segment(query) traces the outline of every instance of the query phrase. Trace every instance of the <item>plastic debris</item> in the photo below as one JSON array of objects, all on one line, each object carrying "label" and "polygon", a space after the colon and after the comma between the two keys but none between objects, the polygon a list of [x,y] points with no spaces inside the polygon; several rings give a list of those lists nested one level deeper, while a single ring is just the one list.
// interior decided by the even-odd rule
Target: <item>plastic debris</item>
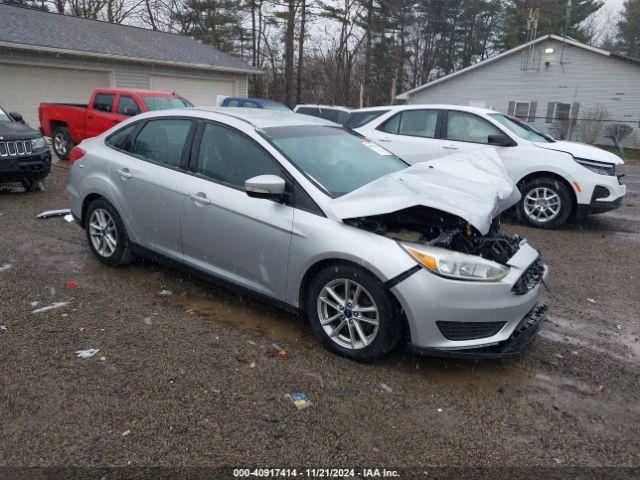
[{"label": "plastic debris", "polygon": [[13,266],[13,265],[9,263],[5,263],[1,265],[0,266],[0,272],[2,271],[6,271],[12,268]]},{"label": "plastic debris", "polygon": [[71,209],[61,209],[57,210],[51,210],[42,212],[36,216],[38,217],[36,218],[43,219],[59,216],[63,216],[71,213]]},{"label": "plastic debris", "polygon": [[275,343],[272,343],[272,347],[276,350],[281,351],[282,349],[282,348],[279,344]]},{"label": "plastic debris", "polygon": [[597,386],[596,390],[597,392],[601,392],[604,388],[604,385],[601,384]]},{"label": "plastic debris", "polygon": [[249,340],[247,342],[248,344],[253,346],[257,346],[257,343],[255,341]]},{"label": "plastic debris", "polygon": [[74,281],[69,281],[71,282],[67,282],[66,286],[70,288],[75,288],[79,286],[79,283]]},{"label": "plastic debris", "polygon": [[591,298],[587,298],[587,300],[591,303],[597,303],[597,301]]},{"label": "plastic debris", "polygon": [[383,382],[380,382],[379,385],[380,388],[385,391],[390,393],[393,391],[392,387],[387,384]]},{"label": "plastic debris", "polygon": [[256,362],[251,362],[249,366],[249,367],[253,369],[256,368]]},{"label": "plastic debris", "polygon": [[144,320],[143,319],[145,325],[150,326],[152,325],[152,321],[150,317],[145,317]]},{"label": "plastic debris", "polygon": [[3,332],[7,330],[7,329],[6,325],[0,325],[0,332]]},{"label": "plastic debris", "polygon": [[161,290],[159,293],[160,296],[169,296],[173,294],[173,291],[169,290]]},{"label": "plastic debris", "polygon": [[86,350],[80,350],[75,352],[78,358],[85,359],[91,358],[92,357],[99,352],[99,349],[88,349]]},{"label": "plastic debris", "polygon": [[75,222],[74,221],[74,219],[72,215],[70,214],[68,214],[64,216],[64,220],[69,223]]},{"label": "plastic debris", "polygon": [[622,325],[621,324],[617,324],[619,325],[616,325],[616,327],[618,330],[622,329]]},{"label": "plastic debris", "polygon": [[85,333],[86,332],[86,328],[84,327],[80,327],[79,330],[81,333]]},{"label": "plastic debris", "polygon": [[441,408],[437,408],[437,412],[440,413],[444,410]]},{"label": "plastic debris", "polygon": [[100,359],[100,361],[106,361],[106,357],[104,356],[102,356],[98,359]]},{"label": "plastic debris", "polygon": [[288,394],[286,395],[296,407],[299,410],[305,409],[313,404],[305,394],[295,393],[293,394]]},{"label": "plastic debris", "polygon": [[67,306],[70,302],[55,302],[50,305],[32,311],[32,313],[41,313],[52,310],[60,308]]},{"label": "plastic debris", "polygon": [[132,432],[129,430],[125,430],[127,431],[122,432],[122,434],[121,434],[123,437],[128,435]]},{"label": "plastic debris", "polygon": [[286,350],[280,350],[278,353],[278,354],[280,357],[281,358],[285,358],[287,354]]}]

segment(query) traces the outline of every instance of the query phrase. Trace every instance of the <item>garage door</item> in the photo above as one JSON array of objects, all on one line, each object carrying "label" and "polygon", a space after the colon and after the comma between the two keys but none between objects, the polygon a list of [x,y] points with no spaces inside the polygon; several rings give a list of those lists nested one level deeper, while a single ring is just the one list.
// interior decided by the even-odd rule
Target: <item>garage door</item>
[{"label": "garage door", "polygon": [[230,96],[234,95],[234,82],[211,79],[203,79],[189,78],[170,76],[151,76],[151,89],[156,90],[170,92],[176,92],[183,96],[196,106],[213,106],[217,105],[217,96],[220,95]]},{"label": "garage door", "polygon": [[105,72],[20,65],[0,63],[0,102],[6,110],[20,112],[28,123],[35,128],[39,128],[38,107],[41,102],[80,103],[87,103],[93,88],[107,88],[111,85],[109,72]]}]

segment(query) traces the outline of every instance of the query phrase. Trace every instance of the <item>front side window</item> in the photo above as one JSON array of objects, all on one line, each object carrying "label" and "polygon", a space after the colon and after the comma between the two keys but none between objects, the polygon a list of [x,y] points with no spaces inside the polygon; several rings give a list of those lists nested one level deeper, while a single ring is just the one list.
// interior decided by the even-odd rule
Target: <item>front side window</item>
[{"label": "front side window", "polygon": [[459,111],[448,111],[447,118],[447,133],[446,138],[450,140],[457,141],[471,142],[475,143],[488,144],[488,136],[502,133],[499,129],[487,121],[471,113]]},{"label": "front side window", "polygon": [[342,127],[334,126],[300,125],[296,126],[267,128],[263,130],[265,137],[288,158],[290,162],[314,181],[332,196],[337,197],[350,192],[385,175],[407,168],[407,164],[381,147]]},{"label": "front side window", "polygon": [[139,114],[140,110],[137,104],[133,98],[129,96],[125,95],[121,95],[119,99],[118,106],[118,113],[124,115],[131,116]]},{"label": "front side window", "polygon": [[106,144],[117,149],[127,151],[129,146],[129,142],[128,141],[130,136],[137,127],[140,122],[136,122],[125,127],[110,135],[106,140]]},{"label": "front side window", "polygon": [[244,189],[245,181],[256,176],[269,174],[282,176],[282,171],[273,158],[255,143],[243,135],[226,127],[211,123],[207,123],[203,129],[196,166],[196,172],[213,180]]},{"label": "front side window", "polygon": [[192,124],[192,120],[180,119],[162,119],[148,121],[137,135],[134,141],[131,149],[131,153],[161,164],[172,167],[177,167],[180,165],[185,144]]},{"label": "front side window", "polygon": [[113,103],[115,98],[115,94],[105,93],[99,93],[94,96],[93,108],[96,110],[106,112],[111,112]]},{"label": "front side window", "polygon": [[146,107],[148,111],[164,110],[168,109],[192,107],[193,106],[190,102],[185,99],[181,97],[173,97],[151,96],[141,96],[142,100]]}]

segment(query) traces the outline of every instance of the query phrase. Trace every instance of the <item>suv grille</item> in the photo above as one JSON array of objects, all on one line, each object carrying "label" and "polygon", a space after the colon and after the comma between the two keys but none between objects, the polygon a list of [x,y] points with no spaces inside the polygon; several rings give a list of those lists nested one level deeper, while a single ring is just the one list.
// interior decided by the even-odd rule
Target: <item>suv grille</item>
[{"label": "suv grille", "polygon": [[506,322],[460,322],[436,321],[436,324],[443,336],[449,340],[453,340],[457,341],[478,339],[490,337],[496,334],[502,329]]},{"label": "suv grille", "polygon": [[517,295],[524,295],[534,288],[542,281],[544,270],[544,266],[539,257],[538,259],[527,268],[516,282],[512,288],[512,292]]},{"label": "suv grille", "polygon": [[0,141],[0,157],[12,157],[31,154],[32,152],[32,147],[31,140],[15,140],[11,141]]}]

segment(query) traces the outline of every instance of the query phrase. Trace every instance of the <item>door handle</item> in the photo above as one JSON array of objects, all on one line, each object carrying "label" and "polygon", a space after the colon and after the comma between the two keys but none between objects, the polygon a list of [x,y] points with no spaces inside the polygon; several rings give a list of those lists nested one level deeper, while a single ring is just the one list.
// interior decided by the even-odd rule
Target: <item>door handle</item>
[{"label": "door handle", "polygon": [[392,140],[390,138],[386,137],[383,137],[379,138],[379,141],[382,142],[391,142]]},{"label": "door handle", "polygon": [[443,149],[456,150],[460,149],[459,148],[454,146],[450,146],[451,145],[447,146],[442,146]]},{"label": "door handle", "polygon": [[126,179],[132,178],[133,176],[126,167],[125,169],[120,169],[116,170],[116,172],[123,180]]},{"label": "door handle", "polygon": [[205,205],[209,205],[212,203],[210,199],[209,200],[203,192],[197,192],[199,193],[189,195],[191,199],[195,202],[199,204]]}]

